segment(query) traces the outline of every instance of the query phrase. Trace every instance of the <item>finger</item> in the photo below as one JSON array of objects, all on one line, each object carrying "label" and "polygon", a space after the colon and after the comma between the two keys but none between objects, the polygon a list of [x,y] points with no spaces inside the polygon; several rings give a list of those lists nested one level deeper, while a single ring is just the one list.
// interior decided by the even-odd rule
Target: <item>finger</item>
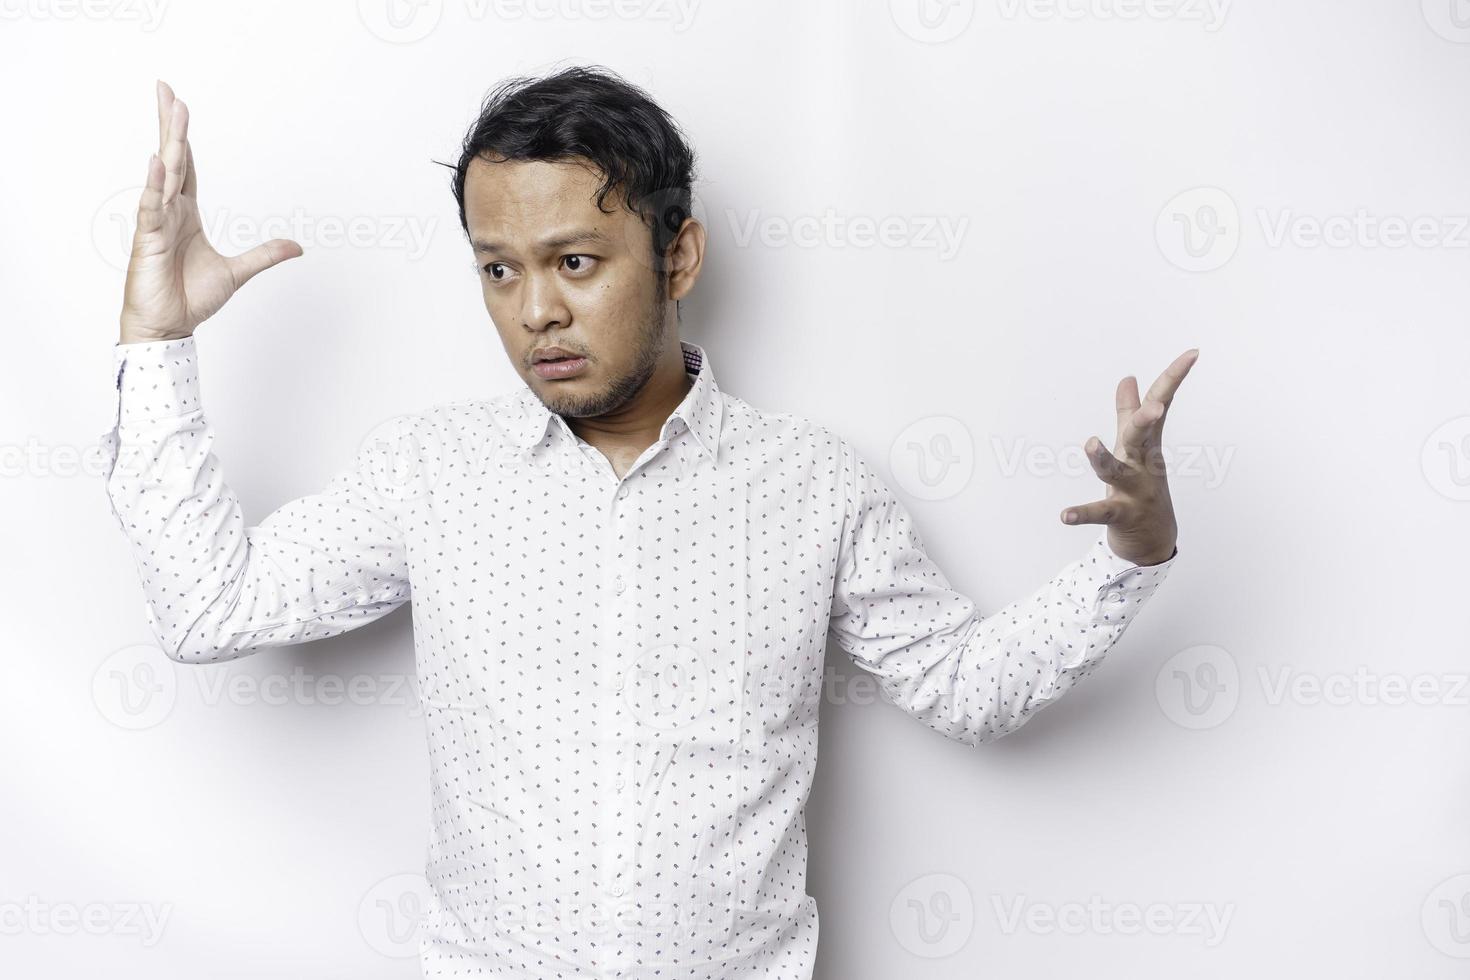
[{"label": "finger", "polygon": [[160,79],[156,84],[159,135],[158,142],[158,153],[162,154],[167,138],[170,119],[174,102],[176,97],[172,89]]},{"label": "finger", "polygon": [[1094,471],[1103,482],[1113,486],[1121,484],[1131,473],[1126,465],[1117,459],[1095,435],[1084,444],[1084,450]]},{"label": "finger", "polygon": [[1117,420],[1117,437],[1115,445],[1125,446],[1132,437],[1130,420],[1140,404],[1136,379],[1130,375],[1120,381],[1115,391],[1115,408]]},{"label": "finger", "polygon": [[175,100],[171,116],[168,135],[163,151],[160,155],[166,167],[166,174],[163,192],[162,204],[165,208],[177,197],[184,181],[187,158],[187,148],[186,143],[188,124],[188,110],[183,100]]},{"label": "finger", "polygon": [[1062,522],[1069,524],[1111,524],[1118,514],[1119,506],[1116,497],[1084,504],[1071,506],[1062,512]]},{"label": "finger", "polygon": [[165,170],[157,155],[153,154],[149,157],[148,171],[144,188],[140,196],[136,229],[136,233],[150,233],[155,231],[162,225],[163,217],[161,202],[164,182]]},{"label": "finger", "polygon": [[1130,459],[1143,460],[1152,445],[1159,441],[1166,410],[1164,403],[1153,400],[1145,400],[1141,406],[1131,412],[1120,432],[1119,438],[1121,451]]},{"label": "finger", "polygon": [[237,289],[259,273],[283,261],[303,255],[301,246],[294,241],[287,239],[274,239],[226,260]]},{"label": "finger", "polygon": [[1166,408],[1172,401],[1173,396],[1195,362],[1198,358],[1199,352],[1197,348],[1191,348],[1175,359],[1161,374],[1150,387],[1145,397],[1145,401],[1152,400],[1161,402]]},{"label": "finger", "polygon": [[186,171],[181,193],[192,198],[197,202],[198,196],[196,170],[192,153],[192,144],[186,139],[185,143],[186,147]]}]

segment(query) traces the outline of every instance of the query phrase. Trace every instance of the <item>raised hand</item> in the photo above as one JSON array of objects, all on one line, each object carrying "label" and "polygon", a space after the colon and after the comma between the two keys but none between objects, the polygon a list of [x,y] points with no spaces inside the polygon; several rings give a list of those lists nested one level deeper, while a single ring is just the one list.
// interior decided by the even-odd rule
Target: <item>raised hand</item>
[{"label": "raised hand", "polygon": [[219,310],[242,285],[261,271],[303,253],[300,244],[288,239],[273,239],[236,256],[224,257],[211,246],[203,232],[197,200],[197,176],[188,136],[189,111],[162,80],[157,83],[159,150],[149,160],[147,180],[139,204],[120,317],[120,343],[176,339],[192,335],[197,325]]},{"label": "raised hand", "polygon": [[1107,487],[1105,499],[1067,508],[1061,516],[1065,524],[1105,524],[1108,528],[1108,544],[1115,554],[1139,565],[1158,564],[1174,556],[1177,529],[1161,447],[1163,424],[1175,392],[1199,356],[1198,348],[1192,348],[1175,359],[1151,386],[1141,405],[1135,377],[1125,377],[1116,388],[1117,436],[1114,449],[1110,453],[1095,435],[1083,446],[1094,470]]}]

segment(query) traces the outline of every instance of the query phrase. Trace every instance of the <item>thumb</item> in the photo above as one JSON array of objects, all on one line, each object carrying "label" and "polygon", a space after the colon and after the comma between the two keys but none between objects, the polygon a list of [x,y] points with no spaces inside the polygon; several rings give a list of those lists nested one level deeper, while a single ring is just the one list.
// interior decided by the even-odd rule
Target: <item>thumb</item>
[{"label": "thumb", "polygon": [[273,239],[236,256],[231,257],[226,260],[237,290],[257,274],[283,261],[303,254],[302,247],[294,241],[287,239]]}]

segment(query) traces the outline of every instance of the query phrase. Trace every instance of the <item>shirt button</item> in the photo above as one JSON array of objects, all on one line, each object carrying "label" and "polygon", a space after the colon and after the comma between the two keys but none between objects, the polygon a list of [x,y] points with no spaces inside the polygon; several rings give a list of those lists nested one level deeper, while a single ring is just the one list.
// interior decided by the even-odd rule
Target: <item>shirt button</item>
[{"label": "shirt button", "polygon": [[626,781],[624,777],[620,775],[614,779],[614,788],[620,789],[624,788]]},{"label": "shirt button", "polygon": [[624,892],[624,887],[621,883],[612,884],[609,889],[610,894],[617,896],[621,896]]},{"label": "shirt button", "polygon": [[614,580],[615,591],[618,593],[622,593],[625,588],[625,584],[623,576],[619,575]]},{"label": "shirt button", "polygon": [[1121,602],[1123,598],[1121,592],[1113,591],[1108,594],[1107,597],[1108,601],[1116,603]]}]

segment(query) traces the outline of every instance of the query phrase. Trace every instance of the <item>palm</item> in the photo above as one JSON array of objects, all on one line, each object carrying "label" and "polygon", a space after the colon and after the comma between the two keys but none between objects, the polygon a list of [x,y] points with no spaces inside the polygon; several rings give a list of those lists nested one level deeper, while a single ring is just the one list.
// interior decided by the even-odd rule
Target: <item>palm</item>
[{"label": "palm", "polygon": [[133,309],[150,311],[150,321],[171,331],[188,331],[220,309],[236,289],[226,261],[209,243],[204,235],[196,200],[181,194],[164,216],[160,228],[137,233],[125,288],[125,304]]},{"label": "palm", "polygon": [[285,239],[275,239],[238,256],[226,257],[214,249],[204,233],[197,200],[197,174],[187,137],[188,111],[167,86],[159,82],[159,154],[150,163],[148,181],[141,198],[124,293],[124,305],[120,320],[125,341],[169,339],[191,335],[197,325],[218,311],[245,282],[264,269],[302,253],[299,244]]},{"label": "palm", "polygon": [[1117,555],[1133,560],[1161,562],[1172,549],[1178,532],[1167,479],[1162,443],[1163,422],[1175,393],[1199,355],[1194,347],[1177,357],[1152,385],[1146,397],[1140,401],[1136,379],[1129,375],[1120,382],[1115,393],[1118,433],[1111,453],[1095,436],[1083,446],[1096,473],[1106,485],[1104,497],[1098,501],[1068,508],[1062,517],[1066,523],[1107,524],[1109,545]]}]

